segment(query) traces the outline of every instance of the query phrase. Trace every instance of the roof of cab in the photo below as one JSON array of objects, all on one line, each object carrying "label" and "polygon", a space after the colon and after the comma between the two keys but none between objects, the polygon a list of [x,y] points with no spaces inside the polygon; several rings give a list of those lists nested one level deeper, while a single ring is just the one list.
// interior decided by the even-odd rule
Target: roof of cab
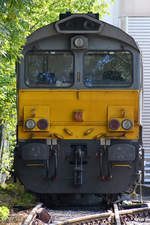
[{"label": "roof of cab", "polygon": [[[26,46],[27,46],[43,39],[45,39],[51,36],[58,35],[59,33],[62,34],[68,34],[72,33],[79,34],[87,34],[94,33],[100,36],[100,37],[104,37],[112,39],[114,39],[120,42],[128,45],[132,47],[138,51],[140,51],[134,39],[128,34],[119,28],[109,24],[97,19],[93,18],[87,14],[73,14],[69,16],[68,17],[53,23],[49,24],[48,25],[41,28],[32,33],[27,39]],[[68,21],[77,18],[82,18],[93,21],[94,22],[100,25],[100,29],[94,32],[82,30],[78,31],[69,31],[71,32],[65,31],[61,31],[59,28],[59,24],[65,23],[68,19]]]}]

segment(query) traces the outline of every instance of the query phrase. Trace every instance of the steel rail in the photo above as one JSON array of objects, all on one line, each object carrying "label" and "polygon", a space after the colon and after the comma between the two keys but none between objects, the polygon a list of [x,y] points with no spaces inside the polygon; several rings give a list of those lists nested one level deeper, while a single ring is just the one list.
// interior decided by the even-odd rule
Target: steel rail
[{"label": "steel rail", "polygon": [[130,214],[132,214],[138,212],[146,211],[150,211],[150,206],[146,206],[148,207],[136,208],[124,210],[119,210],[119,215]]},{"label": "steel rail", "polygon": [[133,214],[135,213],[147,211],[150,211],[150,205],[146,206],[148,207],[137,208],[122,210],[116,210],[116,205],[114,212],[110,211],[103,213],[102,213],[91,215],[81,217],[70,219],[63,221],[56,221],[50,224],[53,225],[62,225],[75,224],[79,224],[89,222],[97,222],[101,219],[107,218],[108,219],[111,221],[116,221],[116,225],[120,225],[121,224],[121,220],[120,216],[123,215]]},{"label": "steel rail", "polygon": [[109,218],[114,217],[114,213],[111,211],[107,211],[109,212],[97,214],[85,216],[71,219],[65,220],[67,221],[57,222],[57,221],[50,224],[53,225],[65,225],[69,224],[80,223],[84,221],[99,220],[97,219],[106,218],[104,217]]}]

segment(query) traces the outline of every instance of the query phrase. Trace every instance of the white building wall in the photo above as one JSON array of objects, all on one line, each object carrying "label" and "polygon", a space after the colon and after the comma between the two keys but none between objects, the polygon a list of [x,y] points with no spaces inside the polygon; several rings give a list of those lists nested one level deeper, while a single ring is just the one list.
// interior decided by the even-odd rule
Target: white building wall
[{"label": "white building wall", "polygon": [[117,2],[115,3],[119,5],[119,12],[118,10],[119,17],[125,16],[132,17],[139,17],[143,16],[148,17],[150,16],[150,0],[114,0]]}]

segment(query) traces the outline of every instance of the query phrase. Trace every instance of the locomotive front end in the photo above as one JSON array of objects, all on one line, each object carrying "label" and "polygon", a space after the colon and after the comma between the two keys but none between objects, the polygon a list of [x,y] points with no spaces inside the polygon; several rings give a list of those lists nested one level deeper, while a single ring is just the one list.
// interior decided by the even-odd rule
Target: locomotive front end
[{"label": "locomotive front end", "polygon": [[28,190],[38,193],[53,194],[67,194],[71,193],[76,194],[110,194],[121,193],[132,189],[139,179],[139,175],[143,170],[142,166],[143,160],[141,150],[140,102],[140,90],[141,86],[140,63],[140,52],[134,40],[127,34],[120,29],[98,20],[98,14],[67,14],[61,15],[60,19],[57,23],[50,24],[34,32],[28,39],[23,51],[24,57],[21,62],[17,67],[18,80],[17,84],[18,88],[18,133],[17,145],[15,149],[15,170],[16,174]]}]

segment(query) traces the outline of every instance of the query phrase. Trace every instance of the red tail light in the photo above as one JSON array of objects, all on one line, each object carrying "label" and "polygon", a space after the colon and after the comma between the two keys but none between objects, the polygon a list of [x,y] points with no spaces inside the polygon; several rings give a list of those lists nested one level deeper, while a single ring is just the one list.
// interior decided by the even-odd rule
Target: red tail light
[{"label": "red tail light", "polygon": [[109,124],[110,129],[115,130],[117,130],[120,126],[120,122],[118,120],[114,119],[112,119]]},{"label": "red tail light", "polygon": [[74,119],[79,122],[82,122],[83,120],[83,112],[81,111],[75,111],[74,114]]},{"label": "red tail light", "polygon": [[48,121],[45,119],[40,119],[37,123],[38,128],[42,130],[43,130],[47,129],[48,125]]}]

